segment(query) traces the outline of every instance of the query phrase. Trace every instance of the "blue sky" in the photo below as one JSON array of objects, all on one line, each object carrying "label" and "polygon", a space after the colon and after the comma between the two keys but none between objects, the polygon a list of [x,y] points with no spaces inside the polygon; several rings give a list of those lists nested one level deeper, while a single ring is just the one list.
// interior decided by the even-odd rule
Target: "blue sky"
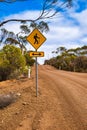
[{"label": "blue sky", "polygon": [[42,9],[41,6],[42,8],[42,4],[43,0],[26,0],[22,2],[15,2],[10,4],[6,3],[0,3],[0,11],[1,9],[0,13],[0,17],[3,17],[4,16],[13,14],[23,12],[21,11],[32,10],[38,10]]},{"label": "blue sky", "polygon": [[[38,10],[42,9],[42,4],[44,0],[26,0],[22,2],[17,1],[19,2],[15,2],[11,4],[10,4],[3,2],[5,3],[1,2],[0,5],[0,17],[1,17],[12,14],[19,13],[26,10]],[[77,1],[73,0],[73,4],[74,2],[73,6],[77,6],[75,10],[76,12],[80,12],[85,9],[87,8],[87,1],[85,0],[75,0]]]},{"label": "blue sky", "polygon": [[[73,7],[68,9],[67,8],[65,12],[60,12],[60,14],[58,14],[52,19],[47,19],[46,22],[49,22],[49,26],[50,30],[48,33],[44,33],[44,34],[47,39],[45,43],[37,50],[39,51],[44,51],[45,53],[45,57],[43,58],[39,58],[40,63],[43,63],[44,60],[49,58],[53,56],[53,55],[51,52],[60,46],[63,46],[67,48],[75,48],[80,46],[87,45],[87,0],[73,0]],[[15,2],[11,4],[4,3],[0,3],[0,21],[2,21],[8,19],[15,18],[30,19],[34,19],[38,17],[42,6],[42,4],[44,0],[26,0],[28,1],[20,2]],[[19,32],[19,23],[12,23],[12,22],[2,26],[9,30],[14,32],[17,33]],[[29,44],[27,48],[29,49],[33,49],[31,45]]]}]

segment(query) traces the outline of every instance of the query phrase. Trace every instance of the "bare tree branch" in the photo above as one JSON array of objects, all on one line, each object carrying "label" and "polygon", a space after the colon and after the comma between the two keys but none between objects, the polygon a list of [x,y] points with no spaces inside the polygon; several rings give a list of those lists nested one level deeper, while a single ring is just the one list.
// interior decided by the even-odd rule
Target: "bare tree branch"
[{"label": "bare tree branch", "polygon": [[67,6],[67,2],[63,2],[59,3],[60,2],[55,1],[55,3],[52,2],[55,0],[51,0],[53,1],[48,4],[50,5],[47,5],[48,1],[49,0],[45,0],[44,4],[43,5],[43,9],[40,15],[36,20],[36,21],[40,19],[48,19],[53,17],[62,10],[66,8]]},{"label": "bare tree branch", "polygon": [[0,27],[9,22],[34,22],[36,20],[25,19],[27,20],[19,19],[9,19],[11,20],[6,20],[0,23]]},{"label": "bare tree branch", "polygon": [[[41,13],[39,17],[34,20],[30,19],[24,19],[26,20],[20,19],[11,19],[3,21],[0,23],[0,27],[9,22],[30,22],[35,23],[37,21],[44,19],[48,19],[53,17],[58,13],[63,10],[67,7],[69,6],[67,5],[70,5],[72,0],[65,0],[65,2],[61,2],[58,0],[44,0],[44,1]],[[0,2],[8,2],[8,3],[12,2],[21,1],[26,1],[24,0],[0,0]]]}]

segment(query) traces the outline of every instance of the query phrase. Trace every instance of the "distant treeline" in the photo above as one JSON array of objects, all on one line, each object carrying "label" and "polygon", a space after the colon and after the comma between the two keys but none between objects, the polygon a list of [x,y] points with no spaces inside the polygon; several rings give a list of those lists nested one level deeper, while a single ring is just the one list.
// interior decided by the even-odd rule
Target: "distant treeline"
[{"label": "distant treeline", "polygon": [[73,49],[67,49],[64,47],[60,47],[56,49],[56,51],[51,52],[59,55],[56,55],[58,56],[52,58],[48,60],[45,60],[44,64],[52,65],[53,66],[61,70],[64,70],[78,72],[87,72],[87,47],[85,44],[84,46]]}]

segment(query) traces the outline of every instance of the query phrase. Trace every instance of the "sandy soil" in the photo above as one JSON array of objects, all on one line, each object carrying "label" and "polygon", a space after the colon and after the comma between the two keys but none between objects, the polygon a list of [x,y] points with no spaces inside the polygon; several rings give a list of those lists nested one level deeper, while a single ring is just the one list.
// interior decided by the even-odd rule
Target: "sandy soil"
[{"label": "sandy soil", "polygon": [[18,80],[10,80],[2,82],[0,82],[0,94],[4,94],[10,92],[17,92],[21,93],[21,95],[19,99],[14,103],[3,109],[0,109],[0,130],[87,130],[87,73],[78,73],[62,71],[57,70],[50,66],[44,65],[46,66],[39,66],[38,69],[39,76],[38,79],[38,97],[36,97],[35,82],[35,71],[34,67],[32,70],[32,74],[30,79],[24,78],[22,78]]}]

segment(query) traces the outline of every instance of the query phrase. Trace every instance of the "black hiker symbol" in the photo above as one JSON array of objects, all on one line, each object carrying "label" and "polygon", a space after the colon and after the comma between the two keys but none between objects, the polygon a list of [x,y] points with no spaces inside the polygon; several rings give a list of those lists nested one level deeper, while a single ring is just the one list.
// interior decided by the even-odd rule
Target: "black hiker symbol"
[{"label": "black hiker symbol", "polygon": [[34,41],[35,39],[34,44],[38,44],[39,42],[40,37],[38,37],[37,32],[34,36]]}]

